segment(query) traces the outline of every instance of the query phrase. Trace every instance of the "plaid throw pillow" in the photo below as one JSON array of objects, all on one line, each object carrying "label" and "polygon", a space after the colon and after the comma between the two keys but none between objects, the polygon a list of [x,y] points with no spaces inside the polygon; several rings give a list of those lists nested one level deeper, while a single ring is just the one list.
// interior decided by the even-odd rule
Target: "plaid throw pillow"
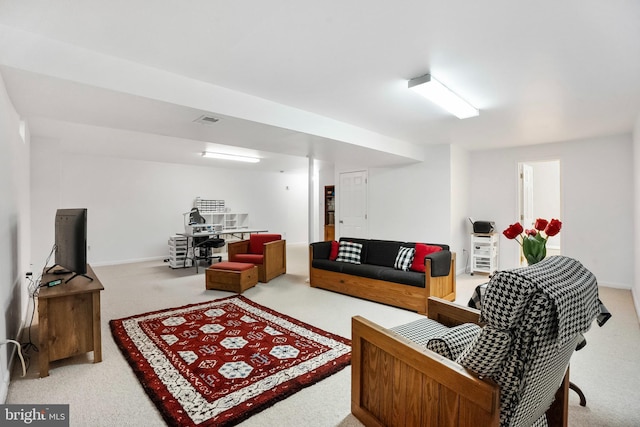
[{"label": "plaid throw pillow", "polygon": [[408,271],[412,263],[415,253],[415,248],[405,247],[401,246],[396,257],[394,268],[400,270],[404,271]]},{"label": "plaid throw pillow", "polygon": [[346,241],[340,241],[339,247],[338,254],[336,261],[340,262],[344,262],[356,264],[361,264],[361,256],[362,244]]}]

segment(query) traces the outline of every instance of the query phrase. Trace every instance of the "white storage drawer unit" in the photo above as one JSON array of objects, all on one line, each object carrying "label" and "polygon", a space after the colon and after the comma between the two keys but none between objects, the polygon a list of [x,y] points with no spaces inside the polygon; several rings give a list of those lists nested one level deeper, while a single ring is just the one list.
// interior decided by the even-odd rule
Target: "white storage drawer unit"
[{"label": "white storage drawer unit", "polygon": [[472,275],[477,272],[481,273],[490,274],[494,272],[498,269],[498,245],[499,237],[498,233],[473,233],[471,236],[471,252],[470,250],[471,263],[470,274]]}]

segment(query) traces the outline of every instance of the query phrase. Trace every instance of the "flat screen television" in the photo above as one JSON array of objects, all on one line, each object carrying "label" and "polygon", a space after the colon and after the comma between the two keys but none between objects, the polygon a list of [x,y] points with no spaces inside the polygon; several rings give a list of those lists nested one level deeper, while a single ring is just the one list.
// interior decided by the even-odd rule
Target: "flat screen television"
[{"label": "flat screen television", "polygon": [[92,280],[87,274],[87,208],[80,208],[78,209],[58,209],[55,218],[55,264],[49,270],[56,266],[62,267],[53,272],[57,274],[64,274],[73,273],[71,277],[66,280],[65,283],[78,276],[83,276]]}]

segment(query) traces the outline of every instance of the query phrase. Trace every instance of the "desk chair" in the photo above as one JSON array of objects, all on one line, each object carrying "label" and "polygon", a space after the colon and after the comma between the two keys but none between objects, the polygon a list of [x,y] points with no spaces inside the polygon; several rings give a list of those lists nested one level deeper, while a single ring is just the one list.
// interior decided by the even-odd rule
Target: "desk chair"
[{"label": "desk chair", "polygon": [[192,208],[189,214],[189,224],[202,224],[206,223],[206,219],[199,214],[199,209],[194,207],[195,208]]},{"label": "desk chair", "polygon": [[225,243],[225,240],[215,236],[210,238],[209,237],[199,238],[195,238],[199,240],[194,240],[193,261],[196,267],[196,273],[198,273],[198,265],[200,260],[206,260],[210,264],[213,258],[217,258],[220,263],[222,260],[222,256],[218,255],[213,255],[212,249],[224,247]]}]

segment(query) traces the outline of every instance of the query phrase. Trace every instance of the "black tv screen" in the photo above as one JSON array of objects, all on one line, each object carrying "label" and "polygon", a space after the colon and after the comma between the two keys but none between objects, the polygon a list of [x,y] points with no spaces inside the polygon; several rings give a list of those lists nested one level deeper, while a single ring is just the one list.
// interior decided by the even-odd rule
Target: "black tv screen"
[{"label": "black tv screen", "polygon": [[76,275],[86,275],[87,271],[87,258],[86,254],[87,240],[87,208],[79,209],[58,209],[56,213],[55,222],[55,264]]}]

